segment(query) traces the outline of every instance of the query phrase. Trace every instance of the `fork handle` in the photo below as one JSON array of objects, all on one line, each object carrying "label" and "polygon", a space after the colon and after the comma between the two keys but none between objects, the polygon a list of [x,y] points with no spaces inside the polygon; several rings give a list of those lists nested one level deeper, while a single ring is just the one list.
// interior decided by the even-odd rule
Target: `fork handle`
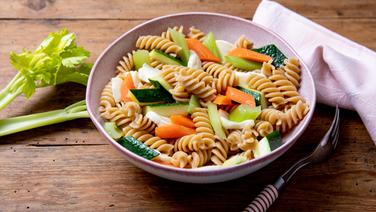
[{"label": "fork handle", "polygon": [[244,212],[265,212],[274,202],[278,197],[279,193],[279,192],[283,187],[285,183],[284,179],[281,176],[274,184],[270,184],[265,187],[263,191],[261,191],[259,195],[242,211]]}]

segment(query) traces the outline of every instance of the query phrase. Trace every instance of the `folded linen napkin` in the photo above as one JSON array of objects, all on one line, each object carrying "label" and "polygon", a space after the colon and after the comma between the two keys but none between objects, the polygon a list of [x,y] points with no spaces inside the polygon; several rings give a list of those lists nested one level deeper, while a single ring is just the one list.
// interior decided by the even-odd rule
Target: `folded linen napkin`
[{"label": "folded linen napkin", "polygon": [[376,53],[369,49],[352,41],[317,24],[284,7],[276,2],[264,0],[259,5],[253,17],[253,21],[270,29],[285,39],[297,52],[302,58],[307,65],[313,76],[315,82],[318,102],[333,106],[338,104],[340,107],[357,111],[366,127],[375,145],[376,145]]}]

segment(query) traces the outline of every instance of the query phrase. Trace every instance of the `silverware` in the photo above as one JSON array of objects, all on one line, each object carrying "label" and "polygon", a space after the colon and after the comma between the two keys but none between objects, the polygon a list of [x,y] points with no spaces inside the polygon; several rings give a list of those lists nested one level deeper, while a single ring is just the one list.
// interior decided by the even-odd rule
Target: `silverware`
[{"label": "silverware", "polygon": [[246,212],[262,212],[267,210],[278,197],[279,191],[280,193],[287,182],[289,182],[293,175],[299,170],[308,164],[317,163],[321,162],[328,158],[335,149],[337,145],[338,141],[339,134],[340,110],[337,105],[334,118],[332,123],[329,129],[316,148],[311,154],[303,158],[296,163],[292,166],[283,174],[278,178],[274,184],[269,184],[244,210]]}]

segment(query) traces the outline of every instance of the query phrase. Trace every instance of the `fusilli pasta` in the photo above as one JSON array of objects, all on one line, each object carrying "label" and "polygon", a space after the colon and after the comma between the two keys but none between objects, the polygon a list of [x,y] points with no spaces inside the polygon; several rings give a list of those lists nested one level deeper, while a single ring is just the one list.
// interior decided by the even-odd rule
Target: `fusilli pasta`
[{"label": "fusilli pasta", "polygon": [[296,88],[299,88],[300,84],[300,74],[301,70],[300,69],[300,65],[298,59],[294,58],[288,58],[290,59],[285,59],[284,64],[286,64],[282,67],[285,72],[287,78],[294,84]]},{"label": "fusilli pasta", "polygon": [[131,127],[138,130],[142,130],[146,132],[151,133],[153,132],[156,126],[157,125],[143,115],[139,113],[137,113],[134,117],[132,121],[129,125]]},{"label": "fusilli pasta", "polygon": [[[218,47],[222,55],[214,59],[204,55],[187,39],[188,50],[182,48],[180,42],[173,41],[178,35],[180,41],[187,38],[196,39],[203,44],[207,34],[192,26],[184,33],[184,27],[178,25],[164,31],[159,35],[152,35],[140,36],[136,42],[136,49],[130,51],[123,56],[115,68],[116,75],[102,90],[99,102],[99,112],[101,117],[112,124],[105,123],[105,129],[111,131],[110,127],[115,127],[113,123],[121,130],[123,136],[131,136],[143,143],[148,147],[160,153],[151,160],[161,164],[182,168],[196,168],[208,165],[220,166],[224,163],[228,166],[237,163],[263,156],[266,152],[259,151],[259,142],[263,139],[278,135],[277,131],[283,134],[289,132],[305,117],[309,110],[309,105],[299,91],[301,78],[299,61],[294,58],[285,59],[282,66],[275,67],[272,60],[278,58],[265,51],[272,59],[263,62],[256,70],[241,70],[242,62],[227,59],[230,54],[222,53],[226,50]],[[242,34],[229,49],[238,48],[253,49],[253,43]],[[142,53],[137,56],[140,60],[135,61],[133,57],[139,49],[143,49]],[[262,113],[253,113],[251,118],[249,109],[254,108]],[[180,32],[173,36],[170,29]],[[135,65],[144,67],[136,71]],[[228,88],[232,88],[234,92],[227,93]],[[115,137],[114,133],[108,134]],[[225,94],[228,98],[222,98]]]},{"label": "fusilli pasta", "polygon": [[212,152],[211,160],[214,164],[218,165],[222,165],[223,163],[227,158],[228,149],[228,145],[227,142],[221,139],[216,139],[215,143],[215,147],[212,149],[211,154]]},{"label": "fusilli pasta", "polygon": [[197,133],[202,135],[203,142],[206,148],[207,149],[212,148],[214,145],[214,132],[211,125],[208,114],[208,110],[205,108],[194,108],[191,116],[193,120],[196,130]]},{"label": "fusilli pasta", "polygon": [[216,89],[218,93],[222,92],[226,90],[228,86],[237,86],[238,82],[237,78],[233,71],[232,71],[224,66],[213,62],[204,62],[203,65],[203,69],[215,78],[213,82],[213,86],[212,87],[216,88]]},{"label": "fusilli pasta", "polygon": [[205,36],[205,33],[204,33],[198,29],[193,26],[189,28],[190,31],[188,35],[188,38],[192,38],[202,41]]},{"label": "fusilli pasta", "polygon": [[116,73],[120,73],[125,72],[132,71],[134,67],[133,53],[134,51],[132,53],[128,53],[122,57],[123,58],[119,61],[119,65],[116,68]]},{"label": "fusilli pasta", "polygon": [[211,156],[211,151],[205,150],[200,150],[196,152],[192,152],[188,157],[188,158],[190,162],[191,167],[194,168],[200,167],[206,164],[209,160]]},{"label": "fusilli pasta", "polygon": [[211,87],[209,83],[212,83],[213,79],[209,74],[201,70],[197,69],[183,68],[184,67],[180,68],[179,74],[176,79],[179,82],[184,86],[185,86],[186,90],[191,93],[197,95],[197,96],[205,101],[213,101],[216,95],[216,91],[215,89]]},{"label": "fusilli pasta", "polygon": [[185,168],[189,163],[189,161],[188,154],[185,152],[181,151],[177,151],[173,154],[171,162],[174,166],[181,168]]},{"label": "fusilli pasta", "polygon": [[202,138],[203,138],[203,134],[201,133],[197,134],[193,134],[184,136],[180,138],[175,142],[174,149],[176,151],[182,151],[186,152],[199,151],[201,148],[202,150],[206,149],[206,147]]},{"label": "fusilli pasta", "polygon": [[257,138],[258,134],[257,131],[250,126],[246,126],[242,131],[242,141],[239,145],[239,148],[244,151],[248,150],[252,150],[256,147],[257,141],[258,143]]},{"label": "fusilli pasta", "polygon": [[171,155],[174,147],[172,144],[170,144],[165,140],[150,134],[145,131],[139,130],[134,129],[128,126],[127,126],[122,129],[124,136],[131,136],[140,141],[151,148],[155,149],[162,153],[169,155]]},{"label": "fusilli pasta", "polygon": [[100,102],[99,111],[102,117],[103,115],[109,108],[114,107],[116,103],[113,97],[112,90],[112,83],[113,82],[109,81],[102,91],[100,98]]},{"label": "fusilli pasta", "polygon": [[263,92],[268,101],[272,103],[272,105],[276,108],[278,108],[285,104],[285,100],[282,93],[281,92],[273,82],[269,79],[259,74],[257,74],[253,73],[250,77],[248,86],[259,91]]},{"label": "fusilli pasta", "polygon": [[233,130],[227,137],[227,141],[229,146],[229,150],[232,152],[238,152],[239,150],[239,146],[242,142],[242,134],[241,130]]},{"label": "fusilli pasta", "polygon": [[275,68],[272,64],[272,60],[271,60],[267,62],[265,62],[263,63],[261,69],[261,73],[267,77],[269,77],[274,73],[272,72],[276,69]]},{"label": "fusilli pasta", "polygon": [[149,50],[154,49],[158,49],[163,51],[167,53],[172,53],[177,54],[181,49],[182,48],[173,42],[165,38],[163,38],[159,36],[153,36],[149,35],[147,36],[140,36],[137,41],[136,43],[136,47],[141,49],[145,49]]},{"label": "fusilli pasta", "polygon": [[308,104],[301,101],[300,101],[295,105],[294,105],[288,110],[284,113],[283,123],[282,126],[281,130],[283,133],[286,132],[299,123],[309,111],[309,107]]},{"label": "fusilli pasta", "polygon": [[239,48],[243,48],[250,49],[253,47],[253,43],[247,39],[244,35],[241,35],[237,40],[235,43],[235,46]]},{"label": "fusilli pasta", "polygon": [[170,94],[171,93],[173,98],[178,102],[189,102],[190,98],[190,97],[189,93],[188,93],[183,85],[177,84],[174,88],[170,90]]},{"label": "fusilli pasta", "polygon": [[273,70],[273,73],[269,78],[281,92],[284,96],[286,104],[287,103],[296,104],[298,101],[302,99],[302,98],[296,88],[292,82],[288,80],[286,76],[284,75],[284,71],[280,69],[275,69],[277,70]]},{"label": "fusilli pasta", "polygon": [[[164,32],[162,32],[161,37],[164,38],[169,39],[167,40],[173,41],[171,34],[169,30],[171,28],[168,28],[168,30]],[[180,26],[175,26],[171,29],[173,29],[181,33],[183,33],[184,28],[181,24]]]},{"label": "fusilli pasta", "polygon": [[257,120],[255,126],[255,128],[259,135],[263,136],[264,137],[270,133],[274,131],[273,126],[270,122],[262,120]]}]

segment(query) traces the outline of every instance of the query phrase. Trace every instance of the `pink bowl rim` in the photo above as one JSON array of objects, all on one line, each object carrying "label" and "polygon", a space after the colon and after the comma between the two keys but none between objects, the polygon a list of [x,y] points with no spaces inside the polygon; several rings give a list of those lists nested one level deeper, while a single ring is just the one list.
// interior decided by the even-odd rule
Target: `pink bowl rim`
[{"label": "pink bowl rim", "polygon": [[[162,171],[173,172],[189,176],[209,176],[235,172],[242,169],[270,160],[275,156],[278,155],[275,159],[279,158],[284,153],[297,141],[309,124],[312,118],[316,102],[316,92],[314,80],[307,66],[295,50],[280,36],[274,32],[263,26],[246,19],[230,15],[220,13],[204,12],[185,12],[181,13],[178,13],[157,17],[140,24],[123,34],[111,43],[100,55],[97,59],[93,67],[89,77],[86,93],[86,97],[87,109],[91,120],[102,135],[118,150],[133,160],[137,161],[150,168]],[[310,110],[304,119],[303,125],[290,140],[284,143],[284,144],[267,155],[259,158],[254,159],[236,166],[223,167],[212,169],[185,169],[172,167],[160,164],[143,158],[126,149],[108,135],[105,131],[103,127],[95,117],[92,109],[89,103],[91,98],[90,93],[93,77],[98,64],[111,48],[118,42],[132,32],[150,23],[163,19],[172,18],[180,16],[190,16],[193,15],[205,15],[222,17],[239,21],[254,25],[266,31],[274,36],[286,45],[286,46],[299,60],[302,66],[307,70],[308,76],[307,82],[309,80],[313,88],[313,99],[310,103]]]}]

